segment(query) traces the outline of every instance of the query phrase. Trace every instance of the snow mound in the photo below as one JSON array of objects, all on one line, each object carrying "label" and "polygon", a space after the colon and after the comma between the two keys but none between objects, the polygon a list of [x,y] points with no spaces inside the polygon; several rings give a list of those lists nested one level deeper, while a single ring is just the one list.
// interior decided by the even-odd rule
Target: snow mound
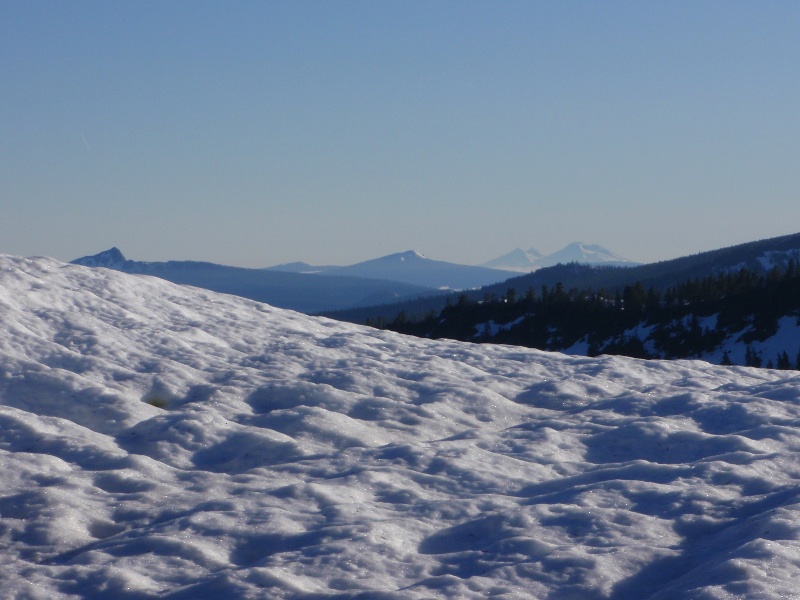
[{"label": "snow mound", "polygon": [[302,315],[250,301],[137,276],[38,259],[0,256],[0,525],[3,591],[8,598],[546,598],[779,598],[795,596],[800,552],[799,379],[794,373],[711,366],[700,362],[646,362],[617,357],[579,358],[518,348],[422,340]]}]

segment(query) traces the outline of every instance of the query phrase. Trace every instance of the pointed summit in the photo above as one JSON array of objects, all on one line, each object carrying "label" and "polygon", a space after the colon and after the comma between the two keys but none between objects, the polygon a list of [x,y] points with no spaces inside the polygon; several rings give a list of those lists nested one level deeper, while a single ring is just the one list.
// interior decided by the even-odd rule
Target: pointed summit
[{"label": "pointed summit", "polygon": [[102,252],[95,255],[87,256],[71,261],[74,264],[91,267],[104,267],[119,270],[127,261],[121,251],[115,246],[110,249]]},{"label": "pointed summit", "polygon": [[464,289],[479,287],[501,281],[508,276],[503,271],[433,260],[412,249],[404,252],[396,253],[354,264],[349,266],[333,268],[325,271],[324,275],[343,275],[397,281],[435,288]]},{"label": "pointed summit", "polygon": [[527,273],[532,271],[538,268],[538,261],[542,258],[542,254],[532,247],[526,251],[518,247],[510,252],[502,256],[482,264],[483,267],[493,268],[516,272]]}]

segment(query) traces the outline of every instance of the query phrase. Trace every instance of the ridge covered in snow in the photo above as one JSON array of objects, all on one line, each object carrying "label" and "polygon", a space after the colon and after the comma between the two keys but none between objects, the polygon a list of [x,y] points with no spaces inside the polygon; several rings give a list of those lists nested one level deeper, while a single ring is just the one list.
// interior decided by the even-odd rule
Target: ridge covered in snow
[{"label": "ridge covered in snow", "polygon": [[800,560],[800,463],[800,391],[798,374],[691,362],[641,361],[616,357],[580,358],[513,347],[423,340],[294,313],[243,299],[175,285],[159,279],[36,259],[0,256],[0,526],[3,591],[10,598],[503,598],[781,598],[794,596]]}]

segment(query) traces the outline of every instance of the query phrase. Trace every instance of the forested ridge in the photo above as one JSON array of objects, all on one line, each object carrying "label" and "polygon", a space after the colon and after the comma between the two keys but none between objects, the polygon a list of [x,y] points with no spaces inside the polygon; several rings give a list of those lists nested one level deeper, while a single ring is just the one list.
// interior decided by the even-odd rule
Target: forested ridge
[{"label": "forested ridge", "polygon": [[566,289],[562,283],[519,291],[511,286],[501,295],[488,293],[478,302],[465,293],[438,312],[432,311],[421,318],[410,318],[402,311],[390,322],[373,321],[368,324],[416,336],[508,344],[587,355],[616,354],[642,358],[700,358],[715,355],[719,362],[730,364],[732,356],[742,356],[735,362],[752,366],[800,369],[800,340],[797,336],[777,350],[762,343],[776,335],[781,319],[800,317],[800,271],[797,260],[791,259],[783,266],[775,266],[766,273],[745,267],[711,276],[690,279],[662,290],[654,287],[645,288],[640,282],[615,289]]}]

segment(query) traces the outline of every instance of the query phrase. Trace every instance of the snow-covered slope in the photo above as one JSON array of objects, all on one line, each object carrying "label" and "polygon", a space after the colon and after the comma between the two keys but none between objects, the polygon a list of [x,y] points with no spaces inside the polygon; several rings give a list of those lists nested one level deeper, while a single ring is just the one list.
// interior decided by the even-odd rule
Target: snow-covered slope
[{"label": "snow-covered slope", "polygon": [[796,595],[800,561],[800,379],[793,373],[711,366],[700,362],[646,362],[620,358],[585,359],[518,348],[422,340],[306,316],[235,297],[173,285],[166,281],[38,259],[0,257],[0,580],[6,598],[335,598],[339,599],[472,598],[788,598]]},{"label": "snow-covered slope", "polygon": [[610,266],[633,266],[638,264],[617,255],[601,246],[579,242],[573,242],[562,249],[550,255],[542,255],[534,248],[524,251],[518,248],[507,254],[487,262],[484,266],[518,272],[531,272],[538,269],[555,265],[575,262],[583,264]]}]

